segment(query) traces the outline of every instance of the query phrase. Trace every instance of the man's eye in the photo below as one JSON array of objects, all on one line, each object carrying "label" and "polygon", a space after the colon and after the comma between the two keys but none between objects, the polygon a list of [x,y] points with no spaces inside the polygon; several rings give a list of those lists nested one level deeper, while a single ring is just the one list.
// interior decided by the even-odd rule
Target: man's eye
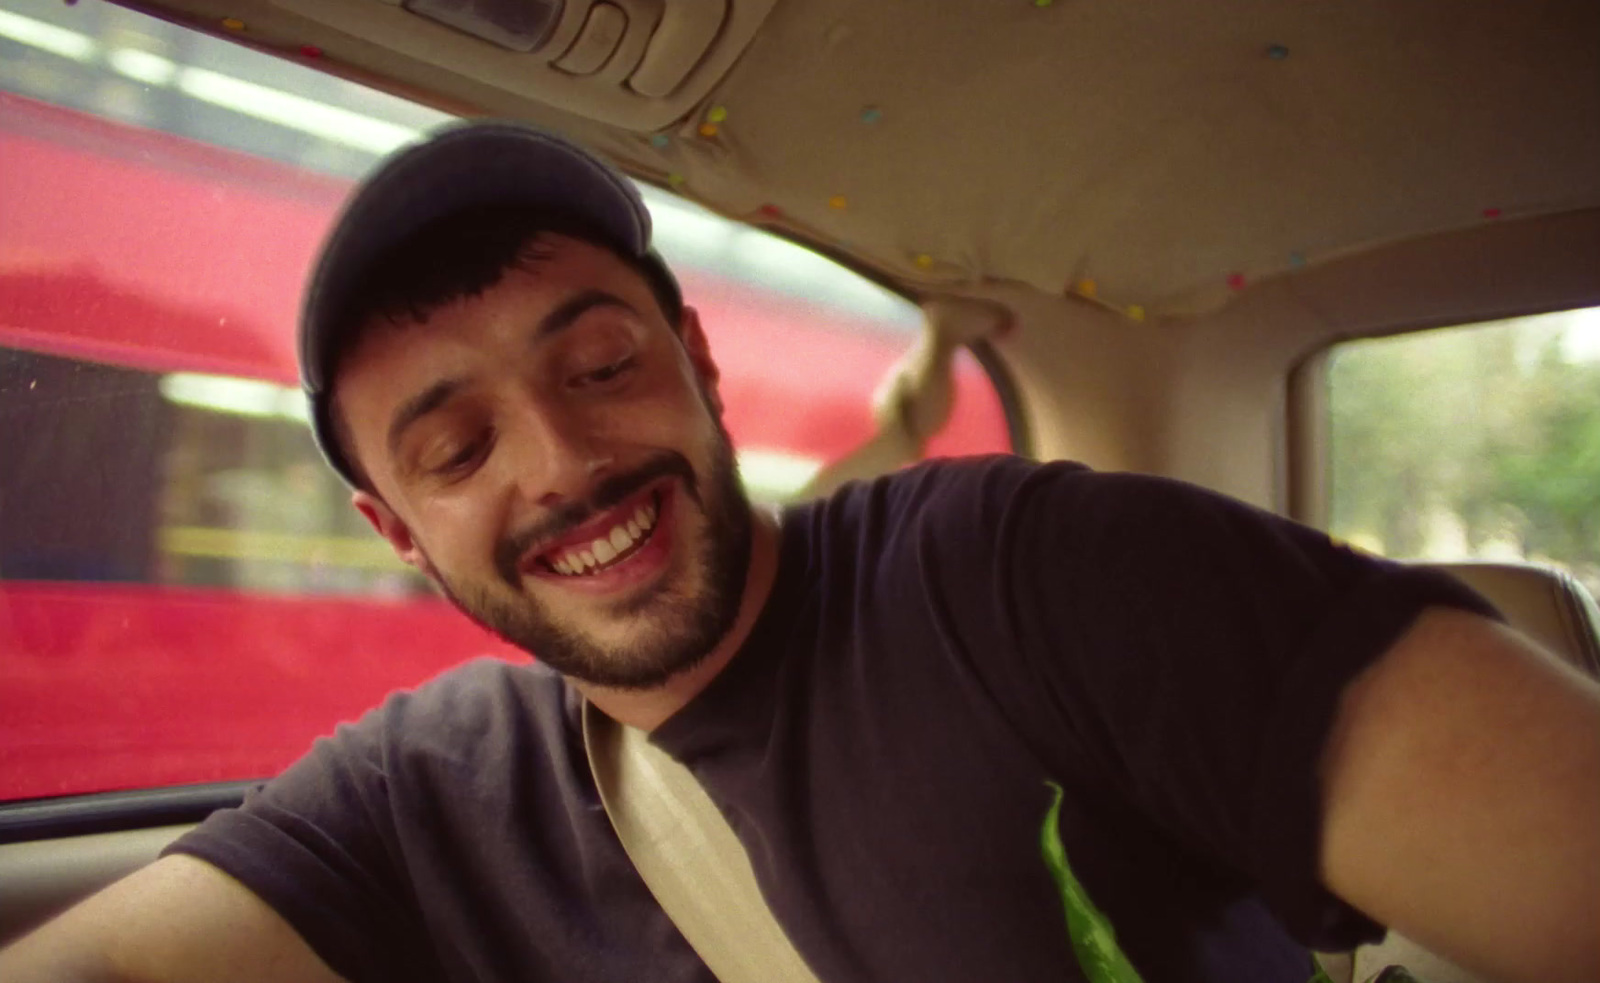
[{"label": "man's eye", "polygon": [[632,368],[636,360],[632,355],[620,360],[581,374],[577,377],[580,384],[602,384],[610,381],[620,376]]},{"label": "man's eye", "polygon": [[427,470],[434,475],[448,478],[461,476],[470,472],[484,457],[490,442],[489,437],[485,436],[462,443],[449,452],[447,456],[430,465]]}]

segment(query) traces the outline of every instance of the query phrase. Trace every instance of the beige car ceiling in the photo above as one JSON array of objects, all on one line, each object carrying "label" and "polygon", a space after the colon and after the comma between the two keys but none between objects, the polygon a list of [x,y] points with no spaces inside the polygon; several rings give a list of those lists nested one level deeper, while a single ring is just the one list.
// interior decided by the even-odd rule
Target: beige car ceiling
[{"label": "beige car ceiling", "polygon": [[[781,229],[914,289],[1012,280],[1048,294],[1074,293],[1136,320],[1206,314],[1270,277],[1389,243],[1600,206],[1600,5],[1591,0],[1144,0],[618,0],[636,27],[606,65],[575,47],[596,0],[571,0],[550,45],[531,53],[512,52],[376,0],[168,0],[128,4],[296,58],[310,44],[324,68],[468,111],[538,120],[598,147],[632,173],[738,218]],[[628,73],[652,57],[648,99],[632,89]]]}]

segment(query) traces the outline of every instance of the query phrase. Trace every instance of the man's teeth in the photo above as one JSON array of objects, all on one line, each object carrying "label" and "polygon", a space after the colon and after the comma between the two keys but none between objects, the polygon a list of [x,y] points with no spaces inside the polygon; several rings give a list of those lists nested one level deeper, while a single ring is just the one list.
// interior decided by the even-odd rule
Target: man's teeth
[{"label": "man's teeth", "polygon": [[642,541],[652,528],[657,517],[656,505],[653,501],[638,507],[631,517],[613,526],[608,535],[594,540],[586,547],[569,549],[551,559],[551,566],[560,574],[570,576],[588,574],[612,562]]}]

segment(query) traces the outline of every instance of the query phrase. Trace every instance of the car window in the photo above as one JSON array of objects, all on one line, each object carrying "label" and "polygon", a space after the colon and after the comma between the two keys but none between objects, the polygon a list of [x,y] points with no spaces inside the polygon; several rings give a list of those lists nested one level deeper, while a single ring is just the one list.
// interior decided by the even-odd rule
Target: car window
[{"label": "car window", "polygon": [[1589,308],[1347,343],[1334,347],[1326,371],[1329,430],[1327,457],[1331,532],[1363,548],[1401,558],[1535,561],[1567,569],[1600,594],[1600,308]]},{"label": "car window", "polygon": [[[102,2],[0,0],[0,385],[0,800],[268,776],[388,692],[479,654],[520,657],[455,614],[366,527],[314,450],[295,380],[294,325],[303,276],[350,186],[383,155],[447,118],[435,111]],[[795,244],[721,218],[665,191],[645,189],[662,248],[710,335],[743,477],[756,499],[783,500],[873,432],[872,397],[884,374],[918,338],[920,315],[906,300]],[[929,452],[951,454],[1009,450],[1007,420],[993,382],[965,355],[956,368],[956,412]]]}]

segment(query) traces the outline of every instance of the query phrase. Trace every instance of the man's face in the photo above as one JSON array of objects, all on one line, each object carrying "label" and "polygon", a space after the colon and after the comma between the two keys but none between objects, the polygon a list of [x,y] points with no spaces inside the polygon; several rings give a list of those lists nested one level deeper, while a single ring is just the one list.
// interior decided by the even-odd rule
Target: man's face
[{"label": "man's face", "polygon": [[540,239],[540,258],[513,268],[482,295],[449,303],[420,322],[371,324],[340,366],[335,394],[357,456],[377,493],[357,492],[356,503],[405,560],[427,573],[465,613],[565,674],[598,685],[629,688],[654,687],[707,655],[737,614],[749,561],[751,517],[720,415],[716,371],[693,310],[675,334],[641,276],[608,251],[585,242],[553,235]]}]

